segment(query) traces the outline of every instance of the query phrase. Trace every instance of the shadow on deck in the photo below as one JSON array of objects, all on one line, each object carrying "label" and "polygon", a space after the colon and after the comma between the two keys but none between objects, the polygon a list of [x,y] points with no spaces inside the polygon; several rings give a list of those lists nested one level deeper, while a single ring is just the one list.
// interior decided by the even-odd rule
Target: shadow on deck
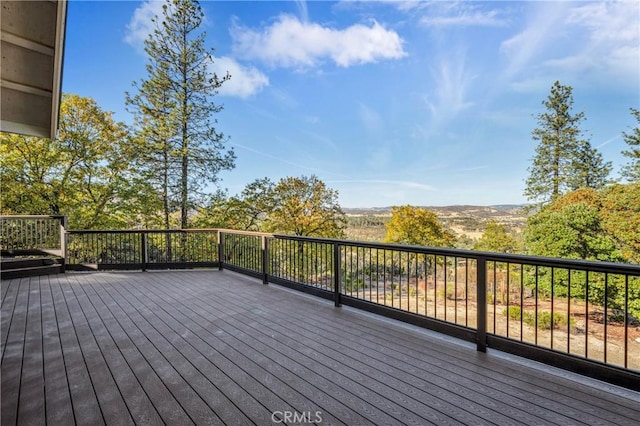
[{"label": "shadow on deck", "polygon": [[2,340],[1,388],[1,425],[22,424],[247,424],[308,423],[360,425],[369,424],[636,424],[640,416],[640,394],[492,351],[482,354],[473,346],[418,328],[347,308],[336,308],[328,302],[226,271],[182,271],[178,272],[82,273],[2,280],[1,336]]}]

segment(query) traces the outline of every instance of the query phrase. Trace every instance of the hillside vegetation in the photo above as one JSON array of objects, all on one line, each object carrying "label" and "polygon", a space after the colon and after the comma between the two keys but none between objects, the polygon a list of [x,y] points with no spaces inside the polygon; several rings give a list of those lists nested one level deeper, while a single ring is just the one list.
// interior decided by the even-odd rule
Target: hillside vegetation
[{"label": "hillside vegetation", "polygon": [[[503,205],[485,206],[456,205],[440,207],[425,207],[435,213],[441,223],[455,234],[458,239],[460,248],[470,248],[476,240],[480,238],[488,222],[492,220],[505,226],[515,235],[520,235],[525,227],[527,218],[523,205]],[[347,227],[345,231],[348,239],[366,241],[383,241],[385,237],[385,225],[391,217],[391,206],[381,208],[371,208],[343,209],[347,216]]]}]

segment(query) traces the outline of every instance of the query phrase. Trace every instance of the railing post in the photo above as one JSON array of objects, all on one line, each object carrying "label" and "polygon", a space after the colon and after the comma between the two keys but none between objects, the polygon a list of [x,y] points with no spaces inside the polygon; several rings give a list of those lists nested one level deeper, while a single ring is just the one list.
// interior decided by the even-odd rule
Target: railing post
[{"label": "railing post", "polygon": [[66,230],[67,226],[67,216],[60,216],[60,254],[62,258],[62,263],[61,272],[65,272],[67,262],[68,264],[67,245],[68,243]]},{"label": "railing post", "polygon": [[269,259],[268,254],[268,240],[266,236],[262,234],[261,238],[262,256],[262,268],[263,280],[263,284],[268,284],[268,263]]},{"label": "railing post", "polygon": [[476,267],[477,271],[477,276],[476,280],[477,284],[477,306],[476,335],[477,351],[482,352],[486,352],[487,308],[486,298],[487,294],[487,290],[486,279],[487,275],[486,258],[480,255],[477,259],[477,263]]},{"label": "railing post", "polygon": [[147,269],[148,258],[147,243],[147,233],[143,231],[141,235],[141,254],[142,266],[142,270],[144,273]]},{"label": "railing post", "polygon": [[341,295],[340,291],[341,277],[341,268],[340,245],[336,241],[333,245],[333,262],[334,266],[333,270],[334,286],[334,303],[335,307],[341,307]]},{"label": "railing post", "polygon": [[224,241],[224,234],[220,231],[218,231],[218,252],[219,266],[219,270],[222,271],[223,269],[224,247],[223,249]]}]

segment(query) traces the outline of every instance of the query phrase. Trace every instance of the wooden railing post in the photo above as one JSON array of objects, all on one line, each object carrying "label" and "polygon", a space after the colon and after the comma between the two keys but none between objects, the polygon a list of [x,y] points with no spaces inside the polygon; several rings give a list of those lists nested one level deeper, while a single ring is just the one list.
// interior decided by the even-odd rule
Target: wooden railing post
[{"label": "wooden railing post", "polygon": [[487,271],[486,258],[480,255],[477,259],[477,263],[476,267],[477,271],[477,297],[477,305],[476,309],[477,313],[476,326],[476,335],[477,351],[482,352],[486,352],[487,308],[486,297],[487,299],[487,287],[486,283]]},{"label": "wooden railing post", "polygon": [[334,286],[334,303],[335,307],[341,307],[341,295],[340,291],[341,277],[341,267],[340,244],[336,242],[333,245],[333,262],[334,266],[333,270]]}]

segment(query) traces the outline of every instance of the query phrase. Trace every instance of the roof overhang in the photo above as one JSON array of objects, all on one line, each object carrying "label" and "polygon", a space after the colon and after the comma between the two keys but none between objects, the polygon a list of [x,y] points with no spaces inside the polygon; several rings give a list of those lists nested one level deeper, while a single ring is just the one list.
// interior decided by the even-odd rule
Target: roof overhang
[{"label": "roof overhang", "polygon": [[41,137],[56,138],[61,92],[62,71],[67,0],[31,1],[8,1],[2,0],[0,20],[1,46],[0,85],[0,131]]}]

